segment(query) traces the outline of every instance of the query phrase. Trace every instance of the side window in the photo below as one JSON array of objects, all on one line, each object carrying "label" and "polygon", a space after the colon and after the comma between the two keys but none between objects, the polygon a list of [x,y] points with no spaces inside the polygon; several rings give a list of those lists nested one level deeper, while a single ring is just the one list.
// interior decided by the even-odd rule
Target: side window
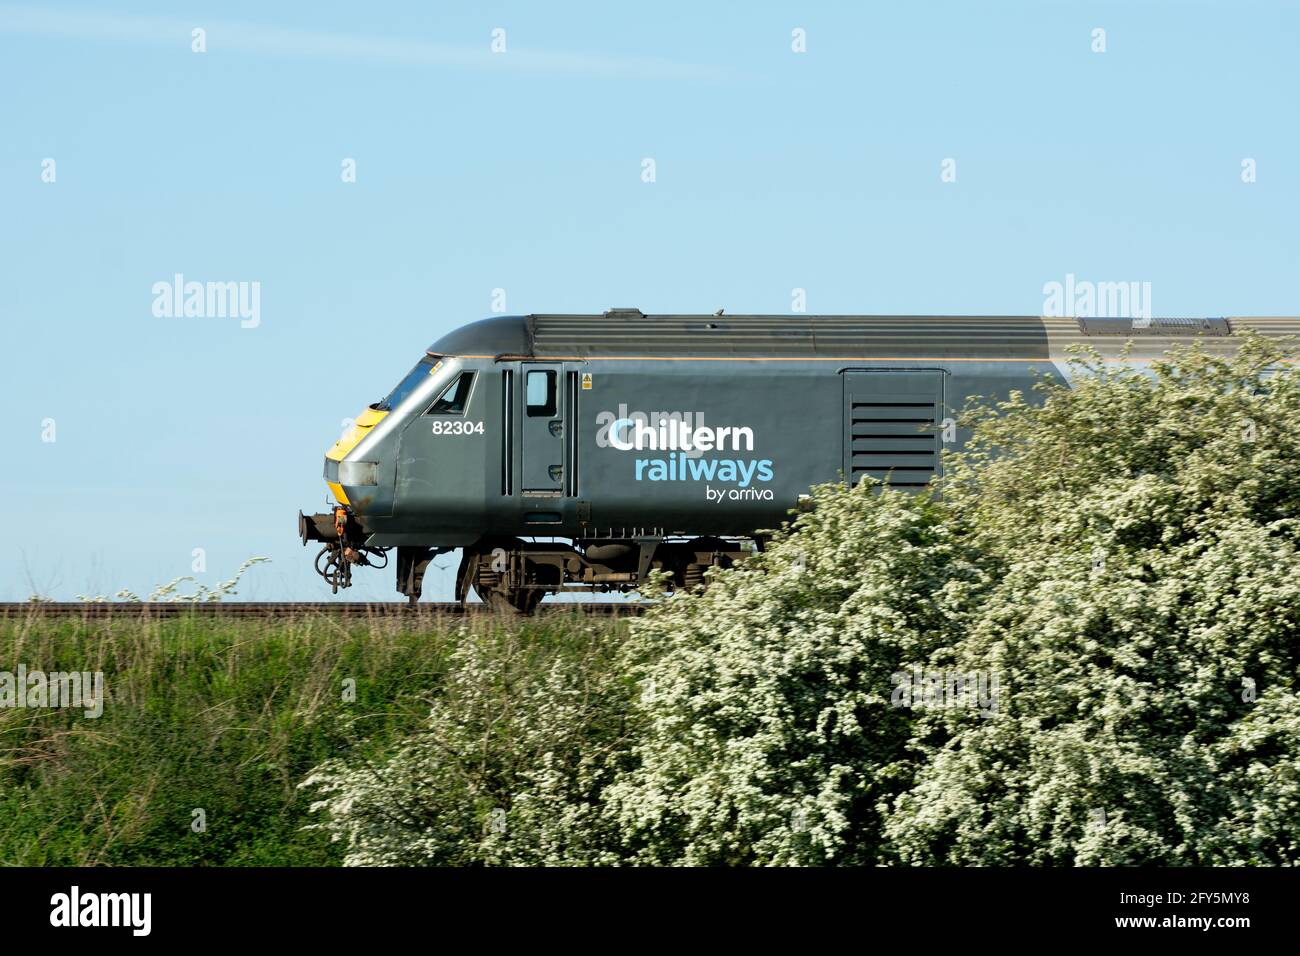
[{"label": "side window", "polygon": [[468,401],[475,373],[467,371],[461,373],[459,377],[448,385],[424,414],[463,414]]},{"label": "side window", "polygon": [[532,417],[553,417],[557,411],[557,398],[556,371],[528,371],[526,383],[526,396],[527,416]]}]

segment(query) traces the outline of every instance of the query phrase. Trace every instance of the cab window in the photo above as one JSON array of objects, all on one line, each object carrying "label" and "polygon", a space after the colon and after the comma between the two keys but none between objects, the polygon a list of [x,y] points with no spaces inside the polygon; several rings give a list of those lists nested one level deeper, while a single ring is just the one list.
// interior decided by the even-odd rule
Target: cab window
[{"label": "cab window", "polygon": [[528,371],[526,381],[526,408],[528,417],[548,416],[554,416],[557,411],[556,373],[552,371]]},{"label": "cab window", "polygon": [[371,406],[374,410],[389,411],[402,403],[432,372],[436,371],[439,364],[433,356],[427,356],[419,362],[383,400]]},{"label": "cab window", "polygon": [[456,379],[449,384],[427,410],[425,414],[463,414],[467,405],[475,373],[467,371],[461,373]]}]

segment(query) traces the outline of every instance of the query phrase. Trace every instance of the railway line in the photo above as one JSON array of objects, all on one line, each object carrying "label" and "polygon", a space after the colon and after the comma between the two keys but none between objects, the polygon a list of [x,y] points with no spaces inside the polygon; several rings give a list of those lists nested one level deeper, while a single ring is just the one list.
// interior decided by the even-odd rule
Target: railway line
[{"label": "railway line", "polygon": [[[76,618],[90,620],[115,619],[119,620],[175,618],[183,617],[268,619],[316,616],[349,619],[429,619],[500,614],[485,604],[462,604],[454,602],[426,602],[412,605],[406,602],[205,602],[17,602],[0,604],[0,620],[33,617]],[[536,612],[546,616],[570,614],[591,617],[618,617],[638,614],[644,607],[631,603],[571,602],[542,603]]]}]

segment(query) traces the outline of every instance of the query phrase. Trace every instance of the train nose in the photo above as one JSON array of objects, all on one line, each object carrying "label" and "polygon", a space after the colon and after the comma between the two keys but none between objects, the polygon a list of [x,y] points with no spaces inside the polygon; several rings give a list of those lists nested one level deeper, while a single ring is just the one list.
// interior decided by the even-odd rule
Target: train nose
[{"label": "train nose", "polygon": [[351,504],[342,486],[371,485],[376,483],[377,463],[364,461],[344,461],[346,457],[389,412],[366,408],[353,422],[326,454],[324,477],[328,487],[338,502],[343,505]]}]

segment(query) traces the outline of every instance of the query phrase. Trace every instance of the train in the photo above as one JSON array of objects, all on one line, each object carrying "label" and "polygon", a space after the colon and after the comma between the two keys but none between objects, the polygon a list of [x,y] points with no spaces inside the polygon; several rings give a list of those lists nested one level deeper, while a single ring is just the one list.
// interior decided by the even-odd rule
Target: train
[{"label": "train", "polygon": [[659,570],[672,587],[698,588],[710,568],[733,565],[763,547],[768,534],[800,507],[814,484],[871,477],[896,488],[921,489],[943,476],[945,457],[970,439],[957,416],[970,399],[1003,400],[1015,389],[1027,394],[1041,377],[1068,384],[1070,345],[1090,345],[1107,361],[1148,361],[1193,340],[1215,354],[1233,351],[1247,328],[1269,337],[1300,334],[1300,318],[1058,318],[1035,316],[921,316],[646,314],[632,307],[600,313],[495,316],[466,324],[437,339],[384,399],[365,408],[325,456],[324,480],[335,502],[327,512],[297,516],[303,545],[320,544],[315,568],[335,592],[350,585],[355,568],[395,566],[397,592],[416,603],[431,560],[460,549],[454,600],[477,598],[508,613],[529,613],[549,593],[634,592]]}]

